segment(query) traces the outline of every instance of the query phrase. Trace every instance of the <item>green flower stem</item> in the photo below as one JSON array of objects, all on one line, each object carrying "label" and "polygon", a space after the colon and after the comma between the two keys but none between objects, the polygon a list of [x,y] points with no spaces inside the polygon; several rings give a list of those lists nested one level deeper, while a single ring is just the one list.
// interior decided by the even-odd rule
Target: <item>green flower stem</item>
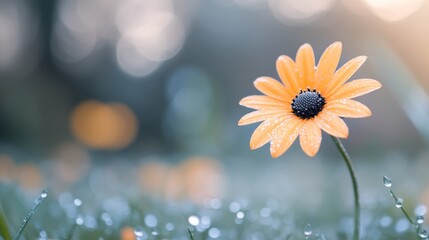
[{"label": "green flower stem", "polygon": [[358,186],[357,180],[352,164],[350,157],[347,152],[345,148],[341,142],[339,138],[332,136],[331,137],[341,154],[346,164],[350,174],[353,186],[354,196],[354,226],[353,239],[355,240],[359,240],[360,230],[360,204]]}]

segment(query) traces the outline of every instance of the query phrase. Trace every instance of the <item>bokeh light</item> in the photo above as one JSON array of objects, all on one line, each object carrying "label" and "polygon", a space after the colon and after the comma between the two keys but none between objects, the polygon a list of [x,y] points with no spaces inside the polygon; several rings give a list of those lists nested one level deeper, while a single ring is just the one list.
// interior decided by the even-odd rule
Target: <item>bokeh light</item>
[{"label": "bokeh light", "polygon": [[216,117],[214,113],[216,109],[212,82],[208,75],[200,69],[188,66],[177,69],[168,80],[166,87],[166,93],[168,100],[168,107],[164,116],[164,126],[165,132],[171,140],[176,140],[179,144],[183,144],[183,139],[188,139],[192,141],[190,145],[197,148],[205,143],[198,138],[198,136],[204,136],[206,137],[215,124]]},{"label": "bokeh light", "polygon": [[70,118],[70,124],[72,132],[76,138],[89,147],[96,149],[113,149],[111,150],[121,149],[127,146],[135,139],[138,129],[138,124],[135,115],[131,109],[125,105],[118,103],[106,104],[96,101],[85,101],[75,107]]},{"label": "bokeh light", "polygon": [[403,19],[409,16],[418,10],[422,6],[425,1],[423,0],[362,0],[377,16],[383,20],[388,21],[398,21]]},{"label": "bokeh light", "polygon": [[136,238],[135,232],[134,228],[130,227],[123,227],[121,230],[121,240],[135,240]]},{"label": "bokeh light", "polygon": [[107,41],[111,33],[110,26],[112,23],[109,18],[116,6],[115,1],[102,1],[96,0],[92,1],[78,0],[63,0],[58,3],[56,15],[58,19],[55,23],[52,36],[51,47],[54,56],[61,62],[66,64],[79,62],[87,58],[94,53],[97,47]]},{"label": "bokeh light", "polygon": [[19,62],[21,70],[23,69],[33,57],[34,51],[25,51],[29,45],[33,44],[39,28],[37,19],[34,12],[30,8],[26,2],[19,0],[15,1],[11,0],[0,1],[0,70],[5,70],[12,67]]},{"label": "bokeh light", "polygon": [[144,191],[155,197],[162,197],[167,179],[166,179],[169,172],[169,166],[165,164],[158,160],[159,161],[153,161],[147,162],[143,164],[139,167],[139,182],[142,189]]},{"label": "bokeh light", "polygon": [[10,156],[6,155],[0,155],[0,180],[3,181],[11,181],[13,177],[13,174],[15,166],[13,159]]},{"label": "bokeh light", "polygon": [[90,167],[90,157],[88,152],[82,147],[74,143],[64,143],[59,146],[56,150],[53,155],[55,160],[54,165],[54,172],[56,179],[57,183],[70,184],[77,182],[84,178]]},{"label": "bokeh light", "polygon": [[141,165],[139,169],[139,181],[143,191],[154,197],[177,201],[178,200],[186,199],[198,204],[202,204],[206,199],[217,198],[221,197],[224,192],[224,174],[220,163],[216,160],[205,157],[192,157],[177,165],[171,165],[163,163],[160,161],[150,161]]},{"label": "bokeh light", "polygon": [[209,158],[203,157],[194,157],[186,160],[181,166],[181,170],[183,175],[184,187],[186,190],[188,198],[192,200],[193,202],[202,204],[204,200],[214,198],[219,198],[223,196],[224,186],[223,187],[224,178],[222,169],[220,164],[215,160]]},{"label": "bokeh light", "polygon": [[[57,21],[54,27],[51,44],[51,49],[54,55],[63,67],[69,68],[78,63],[89,62],[98,64],[106,58],[95,57],[102,55],[105,50],[109,51],[115,58],[117,64],[122,71],[133,77],[141,77],[152,73],[164,61],[176,55],[180,50],[185,40],[186,34],[186,19],[178,14],[179,7],[170,0],[151,1],[145,0],[104,1],[65,0],[59,2],[57,10]],[[182,4],[189,5],[185,0]],[[74,69],[75,71],[83,68]]]},{"label": "bokeh light", "polygon": [[14,173],[17,181],[20,186],[24,189],[25,189],[31,193],[35,193],[39,191],[42,187],[43,181],[43,177],[41,172],[39,168],[36,166],[32,164],[28,163],[20,165],[15,169]]},{"label": "bokeh light", "polygon": [[289,25],[293,24],[297,22],[306,22],[310,21],[314,19],[319,15],[325,12],[330,9],[334,2],[334,0],[320,0],[316,1],[310,0],[269,0],[269,5],[272,12],[275,17],[281,22]]},{"label": "bokeh light", "polygon": [[143,0],[145,1],[130,0],[122,2],[116,14],[116,24],[121,36],[117,44],[117,60],[120,67],[127,73],[134,76],[143,76],[155,70],[158,63],[174,56],[180,49],[183,44],[185,36],[185,30],[180,18],[175,13],[173,3],[169,0],[153,1]]}]

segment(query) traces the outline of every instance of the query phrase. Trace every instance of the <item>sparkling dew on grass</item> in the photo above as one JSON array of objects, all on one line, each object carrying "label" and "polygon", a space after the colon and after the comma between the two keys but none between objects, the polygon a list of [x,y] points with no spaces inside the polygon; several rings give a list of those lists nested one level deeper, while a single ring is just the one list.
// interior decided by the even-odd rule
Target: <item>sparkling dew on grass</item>
[{"label": "sparkling dew on grass", "polygon": [[410,216],[403,207],[403,202],[405,201],[401,198],[396,196],[393,191],[392,188],[392,180],[388,177],[384,175],[383,178],[383,183],[385,187],[389,189],[390,194],[393,198],[395,202],[395,206],[401,210],[407,219],[410,223],[412,225],[416,228],[417,232],[417,235],[422,239],[428,239],[429,235],[429,231],[422,227],[422,226],[424,222],[424,216],[422,215],[418,215],[415,217],[415,221],[412,220]]},{"label": "sparkling dew on grass", "polygon": [[42,191],[40,195],[35,201],[33,206],[27,214],[22,223],[16,235],[15,236],[14,240],[18,240],[21,236],[21,235],[28,223],[31,218],[34,214],[37,208],[48,195],[47,189],[46,189]]}]

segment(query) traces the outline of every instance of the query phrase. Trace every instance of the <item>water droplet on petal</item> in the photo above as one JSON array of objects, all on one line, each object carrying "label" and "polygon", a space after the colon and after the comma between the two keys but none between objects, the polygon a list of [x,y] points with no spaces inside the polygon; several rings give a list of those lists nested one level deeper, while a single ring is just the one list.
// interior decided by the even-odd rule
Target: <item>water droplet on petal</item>
[{"label": "water droplet on petal", "polygon": [[304,235],[306,239],[310,238],[308,237],[311,236],[312,233],[311,224],[307,224],[304,230]]},{"label": "water droplet on petal", "polygon": [[424,216],[420,215],[418,216],[416,216],[416,220],[417,224],[421,224],[424,223]]},{"label": "water droplet on petal", "polygon": [[392,184],[392,183],[391,179],[386,176],[383,176],[383,184],[386,186],[384,187],[391,188]]},{"label": "water droplet on petal", "polygon": [[395,203],[395,205],[397,208],[401,208],[403,205],[403,199],[402,198],[398,198]]},{"label": "water droplet on petal", "polygon": [[429,232],[425,229],[421,229],[420,231],[419,229],[418,236],[421,238],[425,238],[429,237]]}]

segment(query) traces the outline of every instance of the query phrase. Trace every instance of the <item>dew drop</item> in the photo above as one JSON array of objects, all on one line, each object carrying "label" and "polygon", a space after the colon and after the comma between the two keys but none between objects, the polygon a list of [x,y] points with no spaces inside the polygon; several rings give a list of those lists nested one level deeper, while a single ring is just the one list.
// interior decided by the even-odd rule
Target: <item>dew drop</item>
[{"label": "dew drop", "polygon": [[383,183],[385,187],[390,188],[391,188],[392,184],[392,183],[391,179],[386,176],[383,176]]},{"label": "dew drop", "polygon": [[197,216],[193,215],[192,215],[190,216],[189,216],[188,220],[189,224],[193,225],[191,226],[196,226],[200,224],[200,220]]},{"label": "dew drop", "polygon": [[395,201],[395,205],[397,208],[401,208],[403,205],[403,199],[401,198],[397,198],[396,203]]},{"label": "dew drop", "polygon": [[425,229],[421,229],[420,231],[419,229],[418,236],[421,238],[425,238],[429,237],[429,232]]},{"label": "dew drop", "polygon": [[423,224],[424,222],[424,216],[420,215],[418,215],[417,217],[416,215],[416,220],[417,224]]},{"label": "dew drop", "polygon": [[308,237],[311,236],[312,232],[311,225],[309,224],[307,224],[304,230],[304,235],[306,239],[310,238]]},{"label": "dew drop", "polygon": [[145,232],[143,228],[141,227],[136,227],[134,231],[135,236],[140,239],[141,238],[145,236]]},{"label": "dew drop", "polygon": [[78,207],[82,205],[82,200],[81,200],[78,198],[76,198],[76,200],[75,198],[73,202],[76,207]]},{"label": "dew drop", "polygon": [[42,198],[46,198],[48,194],[47,195],[47,190],[46,189],[42,191],[40,197]]},{"label": "dew drop", "polygon": [[39,232],[39,238],[44,239],[48,238],[47,237],[47,234],[45,230],[44,232],[43,230]]}]

